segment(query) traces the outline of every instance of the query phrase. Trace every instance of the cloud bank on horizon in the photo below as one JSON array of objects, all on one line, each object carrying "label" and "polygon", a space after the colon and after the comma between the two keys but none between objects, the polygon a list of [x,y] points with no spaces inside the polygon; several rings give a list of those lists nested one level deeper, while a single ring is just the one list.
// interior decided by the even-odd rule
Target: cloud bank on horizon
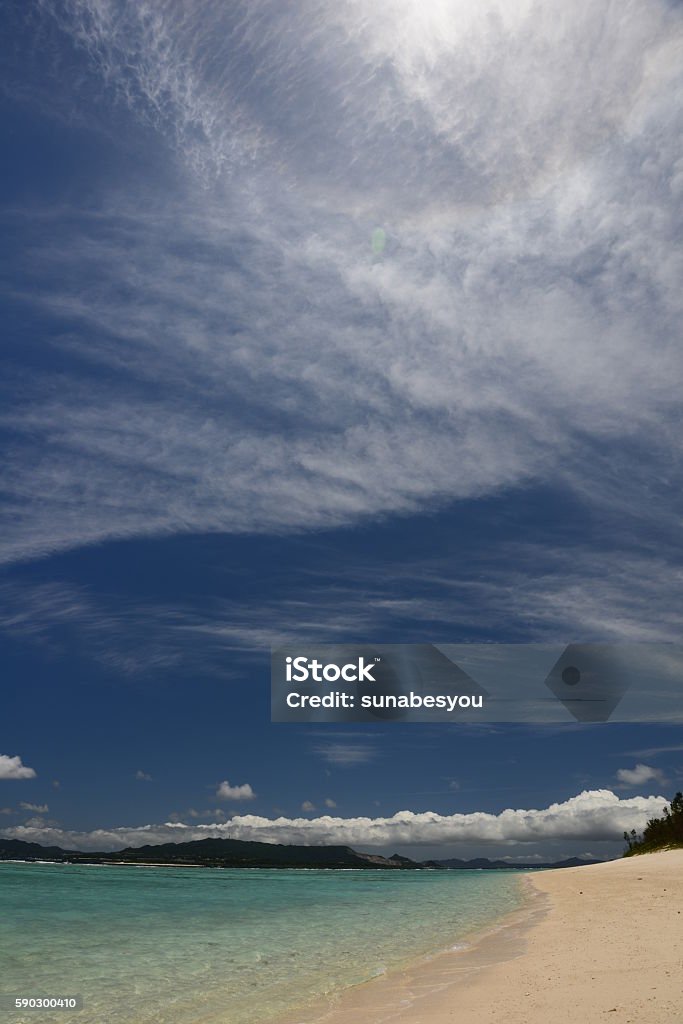
[{"label": "cloud bank on horizon", "polygon": [[342,526],[534,484],[568,488],[587,506],[672,527],[680,523],[681,231],[683,70],[680,61],[683,9],[669,2],[438,0],[426,7],[410,0],[310,0],[294,7],[267,0],[187,5],[96,0],[41,0],[29,9],[26,47],[9,74],[5,93],[32,113],[78,130],[91,146],[120,156],[88,182],[88,199],[75,200],[72,192],[6,210],[5,224],[18,243],[6,274],[8,300],[28,317],[33,357],[25,366],[18,350],[1,424],[12,437],[0,555],[6,562],[112,538],[194,531],[283,532]]},{"label": "cloud bank on horizon", "polygon": [[596,842],[621,840],[625,831],[641,830],[649,818],[661,814],[668,801],[660,796],[638,796],[622,799],[609,789],[583,792],[561,803],[555,803],[543,809],[506,809],[497,814],[481,812],[445,815],[429,812],[400,811],[390,817],[366,817],[344,818],[325,815],[314,818],[268,818],[256,815],[236,815],[225,823],[193,824],[179,822],[78,832],[48,825],[36,820],[2,830],[5,837],[84,850],[110,850],[173,842],[184,842],[209,838],[225,838],[300,845],[344,845],[385,848],[403,845],[443,845],[457,843],[488,842],[506,844],[558,840],[588,840]]}]

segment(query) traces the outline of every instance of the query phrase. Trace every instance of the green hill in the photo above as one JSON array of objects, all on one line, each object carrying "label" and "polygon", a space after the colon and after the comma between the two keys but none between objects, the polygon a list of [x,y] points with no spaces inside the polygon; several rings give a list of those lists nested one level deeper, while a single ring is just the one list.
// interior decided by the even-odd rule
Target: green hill
[{"label": "green hill", "polygon": [[105,863],[128,864],[158,864],[184,866],[284,868],[353,868],[401,870],[432,866],[396,856],[389,858],[377,855],[360,853],[346,846],[305,846],[283,845],[227,839],[208,839],[195,841],[152,845],[109,852],[83,852],[43,846],[18,840],[0,838],[0,860],[45,860],[73,863],[101,864]]}]

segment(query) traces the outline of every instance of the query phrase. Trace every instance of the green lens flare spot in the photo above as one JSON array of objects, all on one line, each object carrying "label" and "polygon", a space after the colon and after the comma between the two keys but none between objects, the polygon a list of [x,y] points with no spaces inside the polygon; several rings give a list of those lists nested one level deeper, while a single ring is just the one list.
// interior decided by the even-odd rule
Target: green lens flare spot
[{"label": "green lens flare spot", "polygon": [[372,237],[372,252],[377,255],[382,253],[384,251],[386,243],[386,235],[384,230],[378,227],[373,230]]}]

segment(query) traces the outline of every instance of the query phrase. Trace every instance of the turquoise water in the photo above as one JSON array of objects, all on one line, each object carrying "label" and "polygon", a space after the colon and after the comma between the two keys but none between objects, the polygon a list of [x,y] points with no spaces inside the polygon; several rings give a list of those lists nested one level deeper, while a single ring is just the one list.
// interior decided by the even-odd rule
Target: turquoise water
[{"label": "turquoise water", "polygon": [[220,1024],[258,1024],[429,953],[457,945],[469,932],[488,925],[522,904],[520,877],[508,872],[329,871],[180,869],[0,863],[0,993],[83,996],[82,1011],[1,1013],[7,1024],[76,1021],[80,1024]]}]

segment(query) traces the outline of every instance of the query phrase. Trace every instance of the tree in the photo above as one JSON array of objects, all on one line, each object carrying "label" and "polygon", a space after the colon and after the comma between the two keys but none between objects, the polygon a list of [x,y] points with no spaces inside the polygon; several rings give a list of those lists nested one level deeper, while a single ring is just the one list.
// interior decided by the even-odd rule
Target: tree
[{"label": "tree", "polygon": [[649,819],[641,837],[634,828],[630,833],[624,831],[624,840],[628,844],[624,856],[654,851],[660,849],[676,847],[683,847],[683,793],[677,792],[669,805],[664,807],[662,817]]}]

